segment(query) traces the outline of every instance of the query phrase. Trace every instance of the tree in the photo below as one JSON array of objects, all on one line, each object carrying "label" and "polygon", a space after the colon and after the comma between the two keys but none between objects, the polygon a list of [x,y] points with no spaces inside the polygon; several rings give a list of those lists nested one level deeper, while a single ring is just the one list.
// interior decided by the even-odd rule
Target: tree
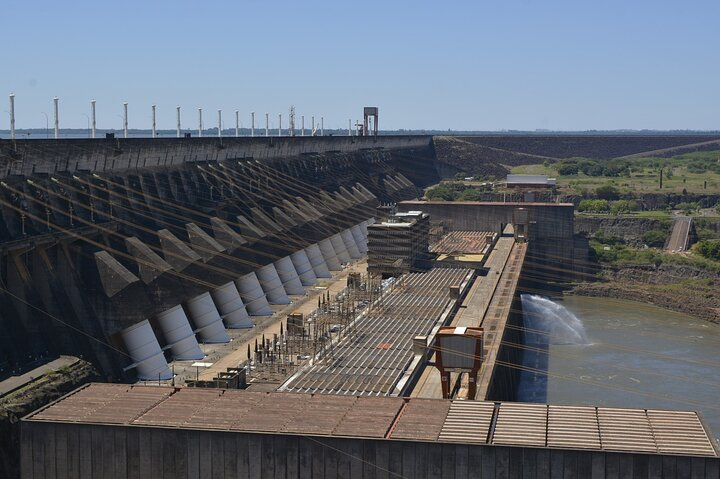
[{"label": "tree", "polygon": [[720,240],[705,240],[697,243],[695,247],[696,251],[701,255],[706,258],[714,260],[720,261]]},{"label": "tree", "polygon": [[639,211],[640,207],[636,200],[618,200],[613,202],[611,206],[611,213],[616,215],[630,212],[635,211]]},{"label": "tree", "polygon": [[458,196],[457,201],[483,201],[483,193],[480,189],[474,188],[470,188],[465,190]]},{"label": "tree", "polygon": [[582,200],[579,204],[578,211],[582,212],[599,213],[605,213],[609,212],[610,208],[608,200],[591,200]]},{"label": "tree", "polygon": [[684,213],[686,214],[690,214],[699,208],[699,203],[695,202],[682,202],[675,205],[675,209],[680,210]]},{"label": "tree", "polygon": [[599,199],[610,200],[617,200],[619,197],[619,190],[615,187],[611,185],[605,185],[598,187],[595,191],[596,195]]},{"label": "tree", "polygon": [[570,175],[577,175],[579,171],[578,165],[574,163],[565,163],[559,165],[557,169],[559,175],[569,176]]}]

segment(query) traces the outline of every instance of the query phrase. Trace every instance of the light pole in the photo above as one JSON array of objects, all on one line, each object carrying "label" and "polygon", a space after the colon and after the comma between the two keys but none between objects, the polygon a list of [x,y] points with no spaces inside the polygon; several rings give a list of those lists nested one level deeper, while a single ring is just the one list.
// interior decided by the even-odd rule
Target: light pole
[{"label": "light pole", "polygon": [[96,100],[92,99],[94,100],[91,100],[91,105],[92,125],[92,139],[96,138]]},{"label": "light pole", "polygon": [[10,118],[11,140],[15,141],[16,136],[15,131],[15,97],[14,93],[9,95],[10,111]]},{"label": "light pole", "polygon": [[180,112],[181,108],[180,106],[176,106],[177,114],[177,138],[180,138],[181,134],[181,117]]},{"label": "light pole", "polygon": [[251,137],[254,137],[255,129],[255,111],[251,112]]},{"label": "light pole", "polygon": [[59,98],[55,96],[53,100],[54,104],[54,131],[55,129],[54,135],[55,139],[59,139]]},{"label": "light pole", "polygon": [[305,115],[301,115],[301,136],[305,136],[304,116]]},{"label": "light pole", "polygon": [[266,137],[269,136],[269,113],[266,112],[265,115],[265,135]]},{"label": "light pole", "polygon": [[321,132],[320,136],[324,136],[324,117],[321,116]]},{"label": "light pole", "polygon": [[239,129],[240,131],[239,122],[239,110],[235,110],[235,117],[236,121],[235,130],[235,136],[238,137],[240,136]]},{"label": "light pole", "polygon": [[85,116],[87,120],[87,127],[88,133],[88,137],[89,139],[91,134],[90,123],[90,117],[86,114],[82,114],[82,116]]},{"label": "light pole", "polygon": [[46,138],[49,138],[49,118],[47,113],[45,112],[41,112],[41,114],[45,116],[46,124]]},{"label": "light pole", "polygon": [[282,116],[280,113],[278,116],[279,120],[278,129],[278,136],[282,136],[281,123],[282,125]]},{"label": "light pole", "polygon": [[222,138],[222,110],[220,109],[218,109],[218,138]]},{"label": "light pole", "polygon": [[156,128],[156,105],[154,104],[150,107],[152,107],[152,138],[156,138],[157,137]]},{"label": "light pole", "polygon": [[124,101],[123,105],[123,109],[124,115],[123,120],[124,138],[128,139],[128,103]]},{"label": "light pole", "polygon": [[199,114],[198,121],[199,121],[198,126],[198,136],[201,137],[202,137],[203,124],[202,123],[202,108],[198,108],[198,116]]}]

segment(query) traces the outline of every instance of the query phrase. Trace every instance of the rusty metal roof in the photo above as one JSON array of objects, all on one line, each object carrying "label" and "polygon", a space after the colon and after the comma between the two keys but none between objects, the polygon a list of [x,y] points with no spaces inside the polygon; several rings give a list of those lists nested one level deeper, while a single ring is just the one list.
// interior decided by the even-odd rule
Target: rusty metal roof
[{"label": "rusty metal roof", "polygon": [[356,396],[347,396],[212,389],[178,388],[153,386],[106,384],[90,384],[29,415],[24,421],[97,424],[132,427],[154,427],[323,436],[348,436],[380,439],[503,445],[717,457],[717,451],[696,412],[687,411],[628,409],[584,406],[562,406],[522,403]]},{"label": "rusty metal roof", "polygon": [[444,236],[430,246],[430,252],[442,254],[481,254],[486,253],[495,233],[491,232],[469,231],[454,231],[444,235]]}]

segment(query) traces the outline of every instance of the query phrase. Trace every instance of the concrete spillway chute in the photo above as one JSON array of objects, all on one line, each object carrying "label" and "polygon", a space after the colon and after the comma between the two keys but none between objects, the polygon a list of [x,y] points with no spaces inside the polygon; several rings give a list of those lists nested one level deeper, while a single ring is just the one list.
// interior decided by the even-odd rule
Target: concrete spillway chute
[{"label": "concrete spillway chute", "polygon": [[193,321],[197,329],[195,331],[200,337],[203,343],[228,343],[230,339],[226,331],[221,318],[209,292],[206,292],[187,301],[185,306],[190,317]]},{"label": "concrete spillway chute", "polygon": [[305,293],[304,289],[294,265],[289,256],[287,256],[279,260],[274,263],[275,268],[282,283],[286,293],[292,295],[304,295]]},{"label": "concrete spillway chute", "polygon": [[354,259],[359,259],[363,256],[359,249],[359,248],[350,229],[346,229],[340,233],[342,239],[351,258]]},{"label": "concrete spillway chute", "polygon": [[320,241],[318,244],[319,249],[325,261],[327,266],[330,271],[338,271],[342,270],[341,263],[329,238]]},{"label": "concrete spillway chute", "polygon": [[268,316],[272,315],[272,311],[268,303],[268,301],[256,275],[254,271],[235,280],[236,286],[245,305],[247,312],[252,316]]},{"label": "concrete spillway chute", "polygon": [[176,306],[158,314],[156,318],[166,340],[167,344],[164,349],[170,348],[172,356],[176,360],[195,360],[204,358],[204,354],[199,346],[195,335],[181,305]]},{"label": "concrete spillway chute", "polygon": [[319,278],[330,278],[332,277],[318,244],[314,244],[305,248],[305,252],[311,264],[316,277]]},{"label": "concrete spillway chute", "polygon": [[124,342],[125,347],[133,361],[132,367],[136,368],[136,373],[139,380],[168,380],[172,378],[172,374],[156,337],[149,322],[145,320],[121,331],[121,336]]},{"label": "concrete spillway chute", "polygon": [[227,328],[238,329],[251,328],[255,325],[250,318],[236,286],[234,282],[230,282],[210,292],[211,296]]},{"label": "concrete spillway chute", "polygon": [[356,225],[352,227],[351,226],[350,231],[354,239],[361,254],[363,255],[367,254],[368,250],[367,245],[367,238],[362,232],[360,225]]},{"label": "concrete spillway chute", "polygon": [[289,304],[290,301],[280,279],[274,264],[269,264],[257,270],[256,274],[262,288],[265,293],[267,299],[270,304]]},{"label": "concrete spillway chute", "polygon": [[317,283],[317,278],[314,270],[305,250],[299,250],[289,256],[303,286],[311,286]]},{"label": "concrete spillway chute", "polygon": [[340,234],[335,234],[329,238],[335,252],[337,256],[341,263],[347,263],[351,261],[351,258],[346,246]]}]

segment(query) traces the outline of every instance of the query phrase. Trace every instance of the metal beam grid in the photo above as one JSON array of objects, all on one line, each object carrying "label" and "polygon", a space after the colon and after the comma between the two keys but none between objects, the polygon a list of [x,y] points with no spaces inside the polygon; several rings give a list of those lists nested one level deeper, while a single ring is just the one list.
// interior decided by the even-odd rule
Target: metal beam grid
[{"label": "metal beam grid", "polygon": [[288,391],[354,395],[390,395],[413,357],[412,348],[412,339],[415,335],[428,333],[436,323],[450,301],[449,286],[461,284],[472,271],[463,269],[436,269],[426,273],[414,273],[404,276],[373,308],[369,313],[357,319],[352,331],[344,338],[323,358],[293,379],[284,389]]},{"label": "metal beam grid", "polygon": [[481,254],[485,253],[492,241],[493,237],[496,233],[491,232],[469,231],[454,231],[444,235],[442,238],[430,246],[430,252],[441,254]]}]

